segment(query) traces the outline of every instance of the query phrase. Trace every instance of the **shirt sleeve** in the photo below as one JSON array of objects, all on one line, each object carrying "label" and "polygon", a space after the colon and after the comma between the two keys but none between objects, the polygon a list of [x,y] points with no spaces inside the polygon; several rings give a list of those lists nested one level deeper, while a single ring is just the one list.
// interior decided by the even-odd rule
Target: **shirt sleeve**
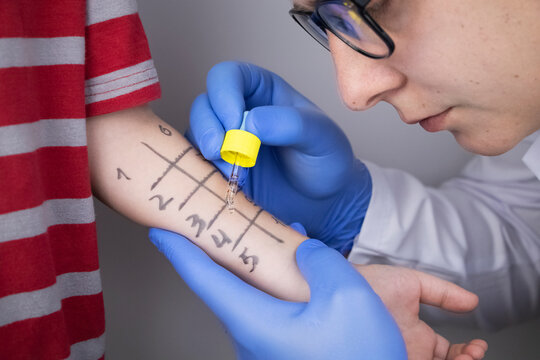
[{"label": "shirt sleeve", "polygon": [[494,157],[477,156],[465,167],[460,176],[448,181],[438,188],[427,187],[411,175],[395,169],[384,169],[368,163],[373,182],[373,194],[361,232],[356,239],[348,260],[357,263],[384,263],[410,267],[430,273],[458,284],[478,295],[480,299],[479,308],[468,315],[452,316],[435,309],[424,310],[427,320],[441,320],[471,325],[493,330],[530,318],[540,313],[540,181],[521,159],[531,145],[531,141],[525,140],[512,150],[502,155]]},{"label": "shirt sleeve", "polygon": [[157,73],[152,60],[148,44],[141,21],[137,12],[137,6],[135,0],[87,0],[85,39],[86,54],[85,59],[85,99],[87,116],[94,116],[117,111],[146,103],[160,97],[161,93]]}]

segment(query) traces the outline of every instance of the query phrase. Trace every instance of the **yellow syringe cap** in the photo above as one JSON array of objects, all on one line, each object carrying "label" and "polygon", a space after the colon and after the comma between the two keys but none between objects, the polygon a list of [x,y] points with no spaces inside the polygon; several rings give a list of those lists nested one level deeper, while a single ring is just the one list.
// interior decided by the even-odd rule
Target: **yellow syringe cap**
[{"label": "yellow syringe cap", "polygon": [[[236,164],[243,167],[249,168],[255,166],[261,142],[257,136],[242,129],[233,129],[228,131],[227,130],[220,152],[222,159],[231,164]],[[244,114],[244,120],[242,124],[242,128],[244,127],[244,122],[247,114],[247,110]]]}]

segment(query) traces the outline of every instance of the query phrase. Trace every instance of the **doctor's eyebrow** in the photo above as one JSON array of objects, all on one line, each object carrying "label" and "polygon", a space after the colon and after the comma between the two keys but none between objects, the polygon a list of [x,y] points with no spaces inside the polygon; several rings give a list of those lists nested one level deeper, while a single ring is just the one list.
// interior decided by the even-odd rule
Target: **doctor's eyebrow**
[{"label": "doctor's eyebrow", "polygon": [[293,3],[293,9],[299,11],[310,11],[310,12],[314,10],[317,2],[319,1],[317,0],[294,0]]}]

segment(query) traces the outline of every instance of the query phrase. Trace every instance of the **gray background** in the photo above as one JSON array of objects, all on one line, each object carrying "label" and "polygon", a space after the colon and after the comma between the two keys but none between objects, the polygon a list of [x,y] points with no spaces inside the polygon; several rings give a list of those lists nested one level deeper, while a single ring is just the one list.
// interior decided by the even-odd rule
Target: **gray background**
[{"label": "gray background", "polygon": [[[414,174],[428,184],[434,185],[455,174],[470,156],[456,144],[449,134],[428,134],[417,126],[413,127],[403,124],[390,106],[383,103],[364,113],[354,113],[344,107],[337,93],[330,55],[313,41],[294,24],[287,14],[290,4],[288,0],[216,0],[212,1],[188,0],[139,0],[139,11],[148,36],[152,53],[161,81],[163,97],[152,105],[156,113],[183,133],[187,125],[191,101],[204,90],[206,72],[216,63],[226,60],[242,60],[252,62],[276,72],[316,103],[344,129],[353,144],[356,155],[384,166],[402,168]],[[199,299],[194,296],[165,260],[147,239],[147,229],[132,223],[96,201],[98,231],[107,323],[107,355],[109,359],[234,359],[234,353],[226,334],[218,321]],[[537,340],[540,321],[534,321],[491,334],[465,329],[439,329],[454,342],[476,337],[482,337],[491,343],[487,359],[537,359],[540,348]]]}]

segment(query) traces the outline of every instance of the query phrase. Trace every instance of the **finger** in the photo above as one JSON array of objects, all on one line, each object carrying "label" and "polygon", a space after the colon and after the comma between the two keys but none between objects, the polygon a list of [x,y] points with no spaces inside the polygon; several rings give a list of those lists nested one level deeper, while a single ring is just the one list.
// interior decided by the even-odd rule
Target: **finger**
[{"label": "finger", "polygon": [[220,159],[220,151],[225,134],[223,126],[211,108],[207,94],[200,94],[194,101],[191,108],[190,117],[190,122],[189,135],[193,144],[197,147],[205,158],[209,160],[215,160]]},{"label": "finger", "polygon": [[226,129],[239,128],[243,117],[243,112],[259,106],[274,105],[292,105],[296,104],[303,105],[310,102],[297,92],[281,78],[272,72],[248,63],[236,62],[224,62],[214,66],[209,72],[207,78],[207,89],[213,110]]},{"label": "finger", "polygon": [[474,360],[474,359],[471,355],[464,353],[464,350],[467,344],[454,344],[450,346],[450,349],[446,358],[446,360]]},{"label": "finger", "polygon": [[292,228],[296,231],[303,235],[307,235],[306,229],[304,228],[302,224],[295,222],[296,223],[291,223],[290,226]]},{"label": "finger", "polygon": [[343,131],[320,110],[314,106],[306,107],[280,106],[260,106],[250,111],[246,118],[246,130],[259,137],[263,144],[274,146],[291,146],[305,153],[315,156],[338,154],[341,158],[345,155],[353,156],[348,140]]},{"label": "finger", "polygon": [[473,344],[469,344],[464,348],[463,353],[470,356],[471,358],[475,360],[484,358],[486,352],[481,346]]},{"label": "finger", "polygon": [[467,344],[465,346],[462,350],[461,352],[472,357],[473,360],[482,359],[487,351],[488,347],[488,345],[486,341],[480,339],[476,339],[471,341]]},{"label": "finger", "polygon": [[299,245],[296,254],[297,263],[310,288],[310,306],[316,310],[325,311],[326,303],[332,296],[336,292],[342,287],[349,289],[357,289],[371,293],[376,296],[367,282],[350,264],[340,253],[335,250],[328,247],[318,240],[312,239],[308,239]]},{"label": "finger", "polygon": [[256,322],[261,319],[260,309],[268,309],[277,302],[277,300],[246,283],[224,268],[216,263],[203,251],[184,237],[170,231],[152,228],[149,232],[150,239],[156,246],[168,259],[186,283],[228,327],[234,323],[242,324]]},{"label": "finger", "polygon": [[452,358],[452,360],[475,360],[468,355],[464,354],[460,354],[460,355],[455,356],[457,357]]},{"label": "finger", "polygon": [[220,120],[226,130],[240,127],[243,116],[243,112],[246,110],[245,95],[249,93],[256,84],[250,81],[250,77],[245,64],[238,62],[224,62],[216,65],[210,70],[207,76],[207,88],[209,100],[216,117]]},{"label": "finger", "polygon": [[464,359],[477,360],[481,359],[484,357],[488,347],[488,343],[483,340],[479,339],[475,339],[467,343],[455,344],[451,346],[448,353],[447,360],[466,360]]},{"label": "finger", "polygon": [[440,360],[444,360],[446,359],[449,352],[450,345],[449,341],[445,338],[438,334],[436,334],[436,342],[433,355],[434,359]]},{"label": "finger", "polygon": [[419,271],[414,271],[420,281],[421,285],[421,291],[420,302],[426,304],[442,308],[443,309],[456,312],[465,312],[473,310],[478,304],[478,296],[452,283]]},{"label": "finger", "polygon": [[[221,154],[217,159],[214,153],[217,146],[221,149],[221,145],[217,145],[218,142],[214,136],[209,134],[200,136],[201,140],[197,141],[193,132],[194,127],[196,132],[204,133],[205,123],[209,126],[205,129],[211,132],[212,122],[210,117],[214,113],[208,113],[206,103],[209,99],[205,94],[201,94],[193,103],[192,108],[192,114],[193,126],[189,126],[184,135],[189,142],[207,159],[211,161],[214,166],[218,168],[222,175],[226,178],[230,175],[232,169],[232,165],[221,159]],[[222,134],[222,130],[221,125],[216,125],[218,139]],[[245,182],[246,174],[240,173],[241,177],[238,181],[241,184]],[[200,148],[199,143],[204,147],[207,154],[205,157]],[[219,122],[216,118],[213,123]],[[202,120],[197,120],[200,116]]]},{"label": "finger", "polygon": [[485,340],[481,339],[475,339],[471,341],[468,343],[479,347],[485,352],[487,352],[488,348],[488,344]]},{"label": "finger", "polygon": [[[209,159],[220,171],[224,177],[228,177],[230,174],[232,169],[232,165],[220,159]],[[199,151],[201,151],[193,133],[191,125],[187,130],[185,134],[184,134],[187,140]],[[246,179],[246,174],[239,173],[242,175],[239,180],[239,185],[243,184]],[[204,140],[200,143],[205,144]]]}]

